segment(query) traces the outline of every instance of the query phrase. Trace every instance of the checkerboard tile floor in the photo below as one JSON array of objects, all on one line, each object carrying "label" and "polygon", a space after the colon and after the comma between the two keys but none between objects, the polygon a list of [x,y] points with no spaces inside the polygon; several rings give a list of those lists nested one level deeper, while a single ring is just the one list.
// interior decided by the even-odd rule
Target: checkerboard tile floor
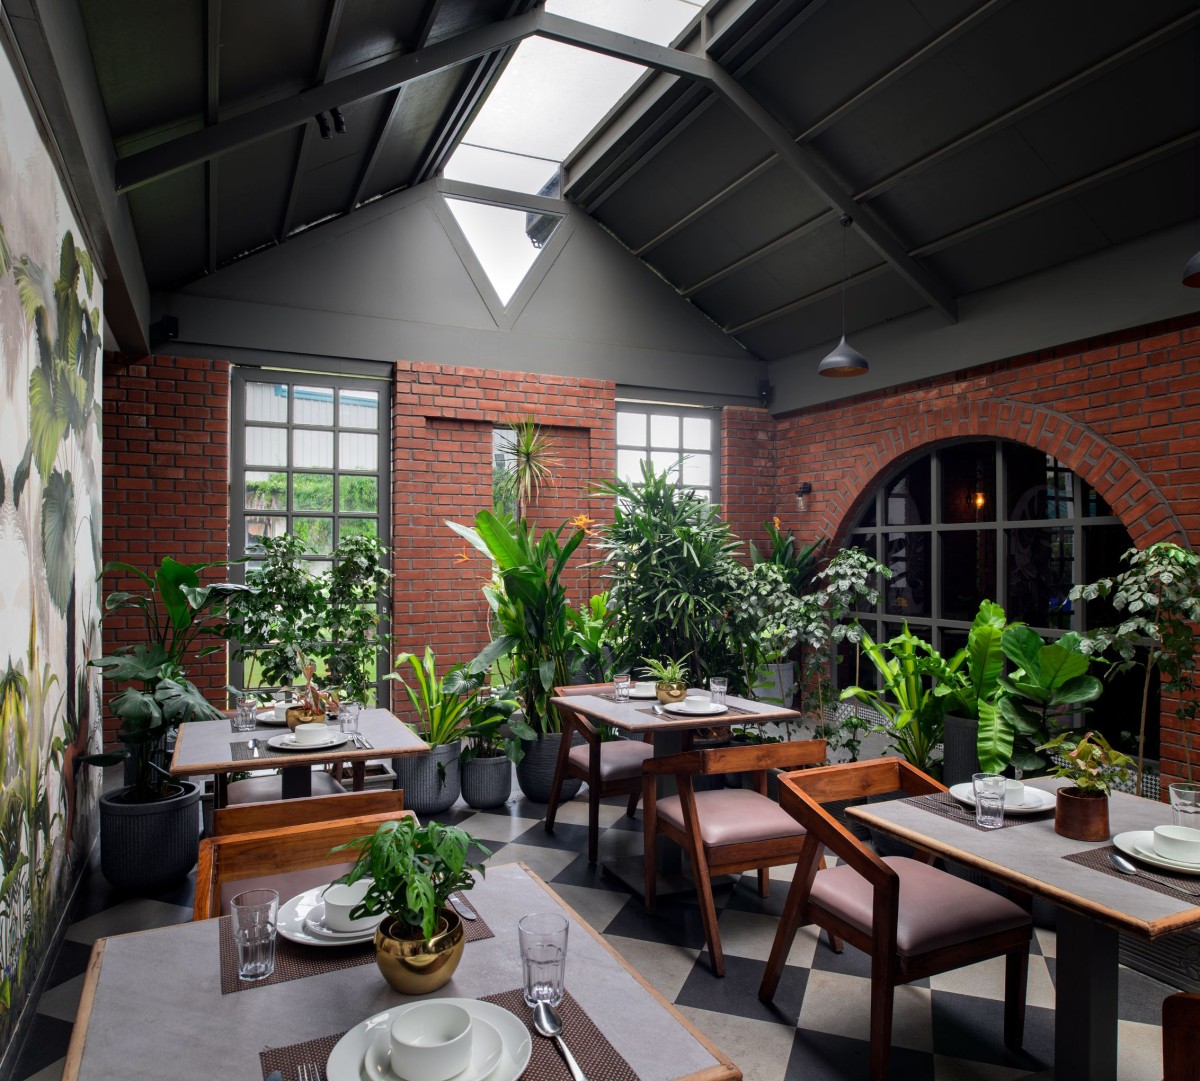
[{"label": "checkerboard tile floor", "polygon": [[[582,795],[560,809],[553,835],[543,829],[544,806],[516,797],[495,812],[477,812],[460,804],[439,818],[469,831],[491,850],[490,863],[524,862],[547,881],[666,997],[737,1063],[748,1081],[856,1081],[867,1076],[870,961],[848,945],[840,956],[808,929],[799,931],[773,1007],[764,1006],[756,996],[790,875],[786,868],[773,871],[771,897],[759,898],[754,874],[741,876],[718,889],[716,899],[727,974],[722,980],[711,975],[698,908],[689,894],[660,899],[656,916],[647,916],[640,899],[586,858],[587,803]],[[948,973],[897,990],[891,1077],[908,1081],[1007,1081],[1043,1071],[1053,1063],[1055,932],[1038,927],[1030,962],[1025,1048],[1019,1055],[1006,1048],[1001,1039],[1003,963],[999,960]],[[104,882],[95,860],[82,899],[39,1002],[33,1030],[18,1060],[13,1081],[58,1081],[92,943],[99,937],[190,920],[194,882],[153,898],[128,899]],[[1161,1076],[1160,1002],[1173,988],[1122,967],[1120,979],[1119,1081],[1159,1081]],[[624,817],[624,799],[606,800],[601,812],[601,861],[642,854],[641,820]]]}]

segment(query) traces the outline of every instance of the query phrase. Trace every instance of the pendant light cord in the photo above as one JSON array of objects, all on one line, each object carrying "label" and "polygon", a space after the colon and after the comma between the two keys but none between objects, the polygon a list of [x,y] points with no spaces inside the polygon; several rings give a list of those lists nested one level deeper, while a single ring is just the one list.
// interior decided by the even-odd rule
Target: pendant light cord
[{"label": "pendant light cord", "polygon": [[841,223],[843,227],[843,271],[841,283],[841,296],[842,338],[845,339],[846,327],[845,301],[846,263],[846,234],[853,220],[849,215],[843,215],[841,219]]}]

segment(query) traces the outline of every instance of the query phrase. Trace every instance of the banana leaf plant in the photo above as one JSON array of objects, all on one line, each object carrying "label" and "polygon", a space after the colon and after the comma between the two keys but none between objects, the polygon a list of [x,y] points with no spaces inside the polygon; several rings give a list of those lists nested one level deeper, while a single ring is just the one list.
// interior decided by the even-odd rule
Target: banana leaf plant
[{"label": "banana leaf plant", "polygon": [[220,635],[228,599],[248,587],[230,583],[201,585],[200,573],[219,564],[184,564],[166,556],[152,575],[127,563],[109,562],[100,577],[117,571],[140,579],[146,588],[139,591],[112,591],[105,600],[105,612],[140,612],[144,625],[144,641],[118,648],[113,654],[88,662],[101,670],[103,677],[126,686],[110,700],[109,707],[121,722],[117,735],[125,746],[122,751],[85,756],[82,760],[95,765],[110,765],[132,758],[135,779],[127,799],[131,802],[153,802],[167,797],[169,776],[154,762],[170,732],[181,722],[217,719],[222,715],[185,676],[185,663],[195,654],[197,660],[224,648],[224,641],[196,649],[196,639],[202,635]]},{"label": "banana leaf plant", "polygon": [[858,686],[847,687],[841,692],[840,699],[856,698],[885,717],[884,724],[872,726],[871,731],[887,733],[900,756],[917,768],[933,776],[940,775],[941,758],[934,756],[943,739],[945,698],[935,693],[938,684],[951,678],[949,665],[934,648],[910,632],[906,623],[901,634],[882,644],[876,644],[864,630],[860,642],[863,653],[880,674],[879,691]]},{"label": "banana leaf plant", "polygon": [[562,723],[548,702],[556,686],[569,684],[579,665],[574,639],[574,623],[562,578],[566,566],[586,534],[584,528],[577,528],[563,539],[567,524],[536,539],[524,520],[502,519],[485,509],[477,514],[474,528],[449,521],[448,526],[494,562],[494,580],[483,590],[493,614],[495,634],[492,641],[468,666],[469,673],[484,674],[501,658],[512,657],[513,677],[510,686],[523,703],[526,722],[538,733],[560,732]]}]

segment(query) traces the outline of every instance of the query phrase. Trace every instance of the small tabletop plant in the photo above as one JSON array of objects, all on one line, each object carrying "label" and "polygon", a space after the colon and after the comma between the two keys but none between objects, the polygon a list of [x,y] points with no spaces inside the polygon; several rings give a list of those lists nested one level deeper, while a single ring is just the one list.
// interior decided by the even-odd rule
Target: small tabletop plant
[{"label": "small tabletop plant", "polygon": [[687,684],[689,673],[689,669],[685,663],[691,654],[689,652],[677,660],[667,659],[661,661],[653,658],[643,658],[644,667],[640,670],[640,674],[653,678],[657,683],[676,684]]},{"label": "small tabletop plant", "polygon": [[474,843],[486,857],[492,853],[464,830],[432,821],[423,827],[414,816],[382,823],[373,835],[361,837],[333,849],[334,853],[357,848],[358,854],[354,867],[337,882],[351,884],[365,877],[372,878],[372,884],[363,900],[351,913],[353,920],[385,914],[399,925],[395,930],[399,937],[432,939],[438,930],[439,916],[453,892],[470,890],[475,883],[474,872],[485,873],[483,866],[468,861],[470,847]]},{"label": "small tabletop plant", "polygon": [[1064,761],[1051,771],[1053,776],[1064,778],[1070,781],[1080,795],[1092,797],[1108,797],[1113,784],[1127,781],[1134,762],[1132,758],[1114,749],[1099,732],[1090,731],[1080,737],[1078,731],[1065,731],[1037,748],[1055,753]]}]

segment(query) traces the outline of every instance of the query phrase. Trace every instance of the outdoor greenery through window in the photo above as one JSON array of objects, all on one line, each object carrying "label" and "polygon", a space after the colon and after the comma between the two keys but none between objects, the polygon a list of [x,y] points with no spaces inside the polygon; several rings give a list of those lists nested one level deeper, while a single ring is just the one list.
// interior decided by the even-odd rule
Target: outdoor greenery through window
[{"label": "outdoor greenery through window", "polygon": [[[846,539],[892,569],[892,579],[883,582],[878,605],[853,613],[876,642],[898,635],[904,623],[948,657],[962,647],[981,599],[999,601],[1011,621],[1023,621],[1049,640],[1068,630],[1085,631],[1118,621],[1108,601],[1073,602],[1068,596],[1072,587],[1120,572],[1119,556],[1133,545],[1128,533],[1096,490],[1054,458],[1026,445],[999,440],[945,444],[906,464],[885,479],[867,503]],[[1089,720],[1116,744],[1128,749],[1139,711],[1141,680],[1136,671],[1111,679]],[[874,685],[866,664],[856,672],[854,650],[843,649],[838,656],[838,684]],[[1157,724],[1148,733],[1147,756],[1157,756]]]},{"label": "outdoor greenery through window", "polygon": [[641,462],[650,462],[658,472],[667,472],[676,483],[695,491],[698,496],[712,503],[719,501],[719,413],[712,409],[621,401],[617,403],[616,426],[617,461],[616,472],[620,480],[637,484],[641,479]]}]

